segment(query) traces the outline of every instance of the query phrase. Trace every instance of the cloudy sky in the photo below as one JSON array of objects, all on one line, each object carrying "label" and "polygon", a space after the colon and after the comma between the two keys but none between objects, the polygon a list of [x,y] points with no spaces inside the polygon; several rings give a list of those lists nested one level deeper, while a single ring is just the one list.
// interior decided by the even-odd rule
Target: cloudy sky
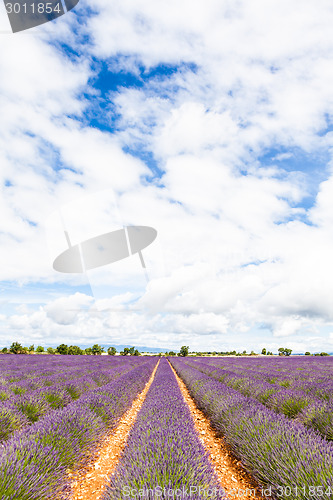
[{"label": "cloudy sky", "polygon": [[[194,350],[271,349],[286,346],[298,352],[333,351],[333,8],[331,0],[169,0],[81,0],[73,11],[45,25],[12,35],[3,2],[0,6],[0,291],[0,347],[17,340],[25,345],[104,344],[145,345],[177,350],[184,343]],[[145,276],[138,255],[82,275],[60,274],[53,269],[53,260],[68,247],[64,230],[74,244],[125,225],[148,225],[158,230],[157,240],[143,252],[148,271]]]}]

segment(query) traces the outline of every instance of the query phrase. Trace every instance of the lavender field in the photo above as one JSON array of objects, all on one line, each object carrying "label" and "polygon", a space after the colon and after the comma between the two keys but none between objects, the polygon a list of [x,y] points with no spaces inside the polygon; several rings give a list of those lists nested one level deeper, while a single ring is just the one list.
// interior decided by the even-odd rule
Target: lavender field
[{"label": "lavender field", "polygon": [[134,399],[143,388],[150,377],[156,362],[155,358],[113,358],[98,356],[0,356],[1,377],[0,382],[0,425],[2,444],[0,459],[0,499],[21,500],[59,498],[65,494],[68,470],[74,469],[90,456],[96,446],[117,424],[120,417],[131,405]]},{"label": "lavender field", "polygon": [[[139,492],[146,491],[149,499],[170,497],[162,490],[194,492],[191,498],[198,500],[224,498],[225,494],[194,424],[193,418],[170,365],[185,383],[198,408],[202,410],[217,433],[224,437],[233,452],[261,488],[268,488],[272,499],[333,499],[333,437],[332,433],[333,365],[331,358],[218,358],[172,357],[158,361],[157,357],[55,356],[1,355],[0,360],[0,500],[71,499],[68,475],[92,459],[99,445],[112,434],[121,418],[151,378],[152,383],[139,410],[117,467],[107,479],[103,500],[138,498]],[[157,370],[152,380],[152,374],[157,365]],[[179,498],[188,498],[184,492]]]}]

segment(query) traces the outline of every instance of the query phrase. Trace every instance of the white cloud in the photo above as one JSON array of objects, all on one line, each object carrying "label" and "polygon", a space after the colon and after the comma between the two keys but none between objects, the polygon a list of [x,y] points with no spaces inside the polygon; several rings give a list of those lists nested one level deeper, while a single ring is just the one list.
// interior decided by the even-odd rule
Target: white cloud
[{"label": "white cloud", "polygon": [[[325,133],[333,116],[332,24],[333,13],[328,0],[286,2],[281,0],[245,2],[186,0],[161,5],[149,0],[119,1],[94,0],[88,4],[97,12],[80,25],[73,14],[26,35],[3,37],[7,47],[0,54],[0,103],[3,111],[0,127],[0,235],[1,280],[42,283],[46,282],[76,284],[76,278],[57,275],[52,269],[52,260],[66,243],[55,232],[50,257],[45,244],[44,227],[55,230],[47,218],[50,213],[73,202],[76,207],[67,221],[74,242],[122,223],[151,225],[158,230],[158,240],[144,251],[150,278],[146,291],[139,262],[133,258],[95,273],[93,285],[102,290],[100,305],[111,310],[101,314],[89,309],[91,298],[81,294],[58,298],[37,310],[19,308],[14,315],[3,316],[11,332],[34,339],[73,339],[78,343],[103,338],[110,330],[112,339],[120,343],[125,339],[138,343],[176,347],[181,341],[205,346],[207,335],[214,345],[234,340],[244,347],[256,327],[255,339],[260,339],[259,324],[271,331],[271,345],[282,336],[303,349],[301,334],[307,332],[309,345],[324,348],[325,338],[311,333],[317,324],[319,330],[332,322],[332,187],[330,173],[320,185],[314,208],[303,205],[312,172],[292,176],[277,166],[266,168],[259,158],[271,151],[273,162],[293,160],[293,148],[327,159],[330,168],[332,136]],[[102,119],[117,126],[113,133],[98,129],[100,96],[89,79],[98,77],[98,69],[92,67],[92,57],[99,58],[114,72],[132,72],[143,84],[135,88],[120,87],[107,95]],[[163,175],[155,179],[144,162],[122,150],[123,146],[152,154]],[[114,193],[120,215],[115,216],[102,201],[101,191]],[[145,82],[150,70],[157,65],[175,66],[175,71],[161,71]],[[67,57],[58,42],[68,43],[78,54]],[[89,2],[80,0],[81,14]],[[90,117],[97,120],[89,127]]]},{"label": "white cloud", "polygon": [[76,293],[75,295],[68,297],[64,297],[57,299],[53,302],[45,306],[44,310],[49,318],[53,320],[56,323],[64,325],[69,325],[74,323],[81,309],[88,306],[92,303],[92,298],[80,293]]}]

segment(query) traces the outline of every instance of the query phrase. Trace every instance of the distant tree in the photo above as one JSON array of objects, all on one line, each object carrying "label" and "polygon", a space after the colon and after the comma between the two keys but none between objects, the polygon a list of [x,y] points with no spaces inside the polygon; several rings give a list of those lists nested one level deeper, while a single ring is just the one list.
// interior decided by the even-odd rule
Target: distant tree
[{"label": "distant tree", "polygon": [[130,354],[130,349],[127,347],[126,346],[123,350],[123,351],[120,352],[120,355],[125,356],[129,354]]},{"label": "distant tree", "polygon": [[47,353],[50,354],[55,354],[56,350],[54,348],[50,347],[47,348]]},{"label": "distant tree", "polygon": [[250,356],[254,356],[257,354],[252,350],[250,354]]},{"label": "distant tree", "polygon": [[6,347],[5,346],[2,350],[2,353],[7,353],[8,352],[8,348]]},{"label": "distant tree", "polygon": [[278,349],[279,355],[282,356],[290,356],[292,352],[292,350],[288,348],[284,348],[282,347]]},{"label": "distant tree", "polygon": [[129,349],[129,353],[131,356],[134,355],[135,349],[135,347],[130,347]]},{"label": "distant tree", "polygon": [[68,347],[68,354],[71,355],[82,355],[84,352],[80,347],[75,345],[72,345]]},{"label": "distant tree", "polygon": [[167,356],[176,356],[176,353],[173,351],[171,351],[165,354],[169,355]]},{"label": "distant tree", "polygon": [[117,351],[115,347],[109,347],[107,350],[108,355],[114,356],[115,354],[116,356]]},{"label": "distant tree", "polygon": [[39,353],[43,353],[44,351],[44,347],[39,345],[38,347],[37,345],[36,352]]},{"label": "distant tree", "polygon": [[92,353],[92,349],[93,348],[89,347],[85,349],[85,353],[86,355],[90,355],[94,354]]},{"label": "distant tree", "polygon": [[308,351],[306,351],[305,354],[306,356],[310,356],[312,354]]},{"label": "distant tree", "polygon": [[34,352],[34,345],[30,345],[32,346],[29,346],[28,350],[30,351],[28,352],[32,352],[30,353]]},{"label": "distant tree", "polygon": [[247,354],[247,351],[245,350],[243,350],[242,354],[245,355]]},{"label": "distant tree", "polygon": [[94,344],[92,347],[92,354],[95,355],[100,355],[104,352],[104,348],[97,344]]},{"label": "distant tree", "polygon": [[321,356],[329,356],[329,354],[325,352],[321,352],[320,355]]},{"label": "distant tree", "polygon": [[189,350],[189,346],[182,346],[180,349],[179,356],[184,357],[188,356]]},{"label": "distant tree", "polygon": [[261,352],[262,355],[266,355],[267,353],[266,348],[263,348]]},{"label": "distant tree", "polygon": [[68,353],[68,346],[66,344],[62,344],[60,345],[56,348],[56,352],[62,355],[67,355]]},{"label": "distant tree", "polygon": [[272,356],[273,356],[273,352],[269,351],[267,351],[267,355]]},{"label": "distant tree", "polygon": [[24,350],[21,344],[17,342],[13,342],[9,349],[11,353],[16,354],[23,354],[24,352]]},{"label": "distant tree", "polygon": [[135,349],[134,353],[132,354],[135,356],[140,356],[141,355],[139,351],[137,350],[139,349]]}]

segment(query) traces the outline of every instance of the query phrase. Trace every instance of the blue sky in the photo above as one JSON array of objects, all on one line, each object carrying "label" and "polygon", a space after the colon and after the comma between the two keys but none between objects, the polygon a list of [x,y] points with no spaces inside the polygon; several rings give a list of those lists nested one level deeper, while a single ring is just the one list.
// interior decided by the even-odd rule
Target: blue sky
[{"label": "blue sky", "polygon": [[[332,272],[333,228],[332,125],[333,107],[332,34],[333,8],[328,0],[311,1],[259,0],[231,3],[226,0],[171,1],[168,5],[150,0],[125,1],[81,0],[74,10],[54,21],[22,33],[10,34],[5,10],[0,5],[0,102],[2,111],[0,121],[0,291],[0,347],[17,340],[25,344],[96,343],[146,345],[176,349],[185,344],[196,350],[267,349],[275,351],[282,345],[297,351],[333,351],[333,287]],[[52,267],[53,260],[66,248],[65,228],[74,244],[125,225],[150,225],[158,230],[157,240],[144,251],[148,281],[136,256],[81,276],[59,274]]]}]

